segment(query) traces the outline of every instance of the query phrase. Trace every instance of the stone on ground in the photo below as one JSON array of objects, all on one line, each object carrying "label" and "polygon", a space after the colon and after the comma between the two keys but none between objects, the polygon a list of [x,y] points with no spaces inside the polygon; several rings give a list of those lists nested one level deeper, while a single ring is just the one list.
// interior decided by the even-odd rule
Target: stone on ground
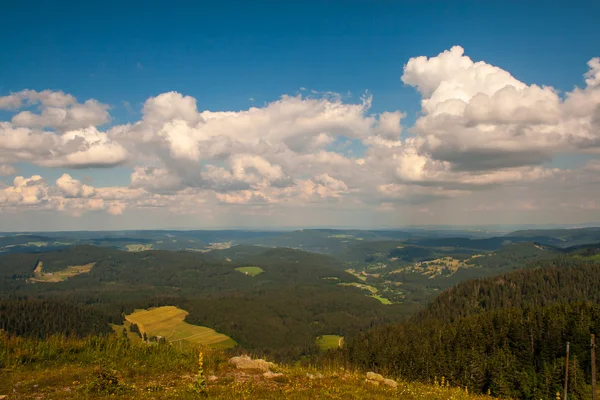
[{"label": "stone on ground", "polygon": [[266,361],[262,359],[258,359],[252,360],[247,354],[242,356],[232,357],[228,362],[235,364],[237,369],[253,369],[260,370],[264,372],[269,372],[271,368],[275,367],[274,363]]}]

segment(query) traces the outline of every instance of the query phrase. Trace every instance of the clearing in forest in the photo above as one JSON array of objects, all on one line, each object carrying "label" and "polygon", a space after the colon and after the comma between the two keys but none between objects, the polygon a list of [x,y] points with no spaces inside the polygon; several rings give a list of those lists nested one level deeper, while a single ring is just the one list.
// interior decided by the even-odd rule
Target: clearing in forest
[{"label": "clearing in forest", "polygon": [[248,266],[246,267],[242,267],[236,268],[236,271],[238,271],[246,275],[249,275],[253,277],[260,274],[261,273],[265,271],[261,268],[257,266]]},{"label": "clearing in forest", "polygon": [[188,312],[173,306],[165,306],[146,310],[137,310],[132,314],[126,316],[126,321],[137,325],[141,334],[145,333],[149,339],[154,336],[159,337],[164,337],[168,342],[173,343],[205,345],[214,348],[230,348],[235,346],[237,343],[227,336],[207,327],[199,326],[186,323],[184,320]]},{"label": "clearing in forest", "polygon": [[77,275],[85,273],[89,273],[95,264],[96,263],[89,263],[84,265],[78,266],[69,266],[63,270],[52,272],[43,272],[43,262],[39,260],[34,271],[34,277],[29,279],[29,282],[45,282],[54,283],[61,282],[67,279]]},{"label": "clearing in forest", "polygon": [[344,342],[344,337],[337,335],[323,335],[316,338],[316,344],[323,350],[327,350],[332,349],[341,348]]},{"label": "clearing in forest", "polygon": [[339,283],[336,285],[341,286],[351,286],[356,287],[362,290],[367,291],[370,293],[369,297],[371,297],[381,302],[381,303],[386,305],[393,304],[390,300],[381,296],[376,293],[378,293],[378,289],[376,287],[369,285],[357,283],[352,282],[354,283]]},{"label": "clearing in forest", "polygon": [[127,251],[132,252],[136,252],[152,250],[153,246],[152,244],[128,244],[127,246],[126,244]]},{"label": "clearing in forest", "polygon": [[[451,256],[446,256],[436,259],[414,263],[413,265],[402,267],[391,272],[391,274],[411,272],[414,273],[418,273],[427,276],[431,279],[438,277],[454,275],[460,268],[472,268],[476,266],[472,264],[467,264],[468,259],[458,259]],[[470,259],[474,259],[483,256],[482,254],[475,254],[470,257]]]}]

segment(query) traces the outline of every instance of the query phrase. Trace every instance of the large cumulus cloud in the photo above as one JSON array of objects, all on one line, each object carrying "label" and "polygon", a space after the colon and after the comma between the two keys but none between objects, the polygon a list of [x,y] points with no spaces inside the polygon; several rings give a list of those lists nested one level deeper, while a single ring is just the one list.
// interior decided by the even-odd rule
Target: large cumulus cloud
[{"label": "large cumulus cloud", "polygon": [[592,122],[600,100],[600,91],[597,84],[598,72],[598,59],[589,62],[590,70],[586,75],[586,87],[567,93],[563,99],[556,90],[548,86],[528,85],[518,80],[505,70],[481,61],[475,62],[465,55],[461,46],[456,46],[432,58],[418,57],[410,59],[405,66],[402,78],[403,82],[416,88],[422,96],[422,113],[412,131],[423,140],[419,148],[437,160],[448,161],[453,169],[478,171],[539,164],[550,160],[559,152],[571,149],[576,150],[596,142],[600,134]]},{"label": "large cumulus cloud", "polygon": [[[523,83],[499,67],[467,57],[458,45],[433,57],[418,56],[408,60],[400,77],[405,84],[414,87],[421,96],[421,111],[413,127],[402,127],[406,114],[401,109],[372,113],[372,98],[368,93],[353,101],[336,94],[285,95],[262,106],[233,111],[198,110],[195,97],[171,91],[146,99],[140,119],[130,124],[110,126],[109,106],[92,99],[81,102],[66,92],[25,90],[0,97],[0,108],[15,114],[8,120],[0,122],[0,175],[15,176],[19,162],[47,168],[93,168],[126,165],[132,169],[129,187],[93,187],[65,174],[49,185],[40,175],[16,178],[0,187],[0,210],[35,209],[59,210],[77,215],[86,212],[107,212],[117,215],[129,209],[144,210],[162,208],[185,214],[208,210],[208,216],[220,207],[230,209],[243,206],[275,214],[276,207],[303,206],[348,209],[394,210],[398,207],[419,205],[421,212],[424,204],[454,202],[461,198],[482,198],[499,190],[521,195],[534,186],[541,193],[546,186],[592,183],[597,161],[568,170],[547,167],[557,154],[600,153],[600,58],[591,58],[581,86],[563,94],[552,87]],[[340,150],[345,144],[362,144],[360,157]],[[526,199],[513,206],[532,204]],[[597,204],[582,198],[582,204]]]}]

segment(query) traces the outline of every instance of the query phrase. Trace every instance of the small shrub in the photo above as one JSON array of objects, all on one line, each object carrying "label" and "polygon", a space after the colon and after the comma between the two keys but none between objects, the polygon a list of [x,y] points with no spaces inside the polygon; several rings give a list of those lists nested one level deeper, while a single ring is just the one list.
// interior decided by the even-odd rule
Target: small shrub
[{"label": "small shrub", "polygon": [[105,364],[101,364],[95,368],[95,378],[88,384],[87,391],[91,393],[114,394],[123,392],[125,388],[121,383],[118,376],[117,371],[113,368]]}]

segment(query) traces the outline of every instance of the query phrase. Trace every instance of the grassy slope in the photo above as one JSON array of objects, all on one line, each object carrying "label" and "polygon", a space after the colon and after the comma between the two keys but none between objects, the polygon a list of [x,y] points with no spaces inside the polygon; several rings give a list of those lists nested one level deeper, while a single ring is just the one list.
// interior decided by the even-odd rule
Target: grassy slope
[{"label": "grassy slope", "polygon": [[253,277],[260,274],[261,273],[265,271],[261,268],[256,266],[248,266],[246,267],[242,267],[236,268],[236,270],[247,275],[249,275]]},{"label": "grassy slope", "polygon": [[227,348],[235,346],[235,342],[229,337],[209,328],[185,323],[184,320],[188,312],[173,306],[165,306],[147,310],[139,310],[125,317],[128,322],[137,324],[141,333],[146,333],[147,337],[157,336],[161,336],[172,343],[179,342],[183,342],[220,348]]},{"label": "grassy slope", "polygon": [[[0,337],[0,395],[9,394],[9,399],[98,399],[103,398],[140,399],[195,399],[203,397],[189,390],[198,372],[198,350],[193,348],[179,348],[167,345],[148,345],[113,336],[107,338],[67,339],[55,337],[44,340]],[[206,394],[210,399],[387,399],[394,397],[410,400],[423,399],[450,400],[489,399],[489,397],[469,395],[464,389],[400,382],[397,389],[365,383],[365,373],[332,366],[317,369],[309,366],[280,366],[276,369],[284,375],[273,379],[264,378],[258,371],[243,372],[235,369],[227,361],[230,356],[221,350],[204,351],[204,375],[207,379]]]},{"label": "grassy slope", "polygon": [[317,345],[322,349],[327,350],[340,348],[343,343],[344,336],[334,335],[321,335],[316,340]]},{"label": "grassy slope", "polygon": [[50,273],[45,273],[43,270],[43,261],[38,261],[37,265],[34,271],[34,278],[29,279],[30,282],[47,282],[54,283],[61,282],[72,277],[85,273],[89,273],[94,266],[95,264],[94,262],[83,265],[77,265],[69,266],[62,270],[57,271]]}]

